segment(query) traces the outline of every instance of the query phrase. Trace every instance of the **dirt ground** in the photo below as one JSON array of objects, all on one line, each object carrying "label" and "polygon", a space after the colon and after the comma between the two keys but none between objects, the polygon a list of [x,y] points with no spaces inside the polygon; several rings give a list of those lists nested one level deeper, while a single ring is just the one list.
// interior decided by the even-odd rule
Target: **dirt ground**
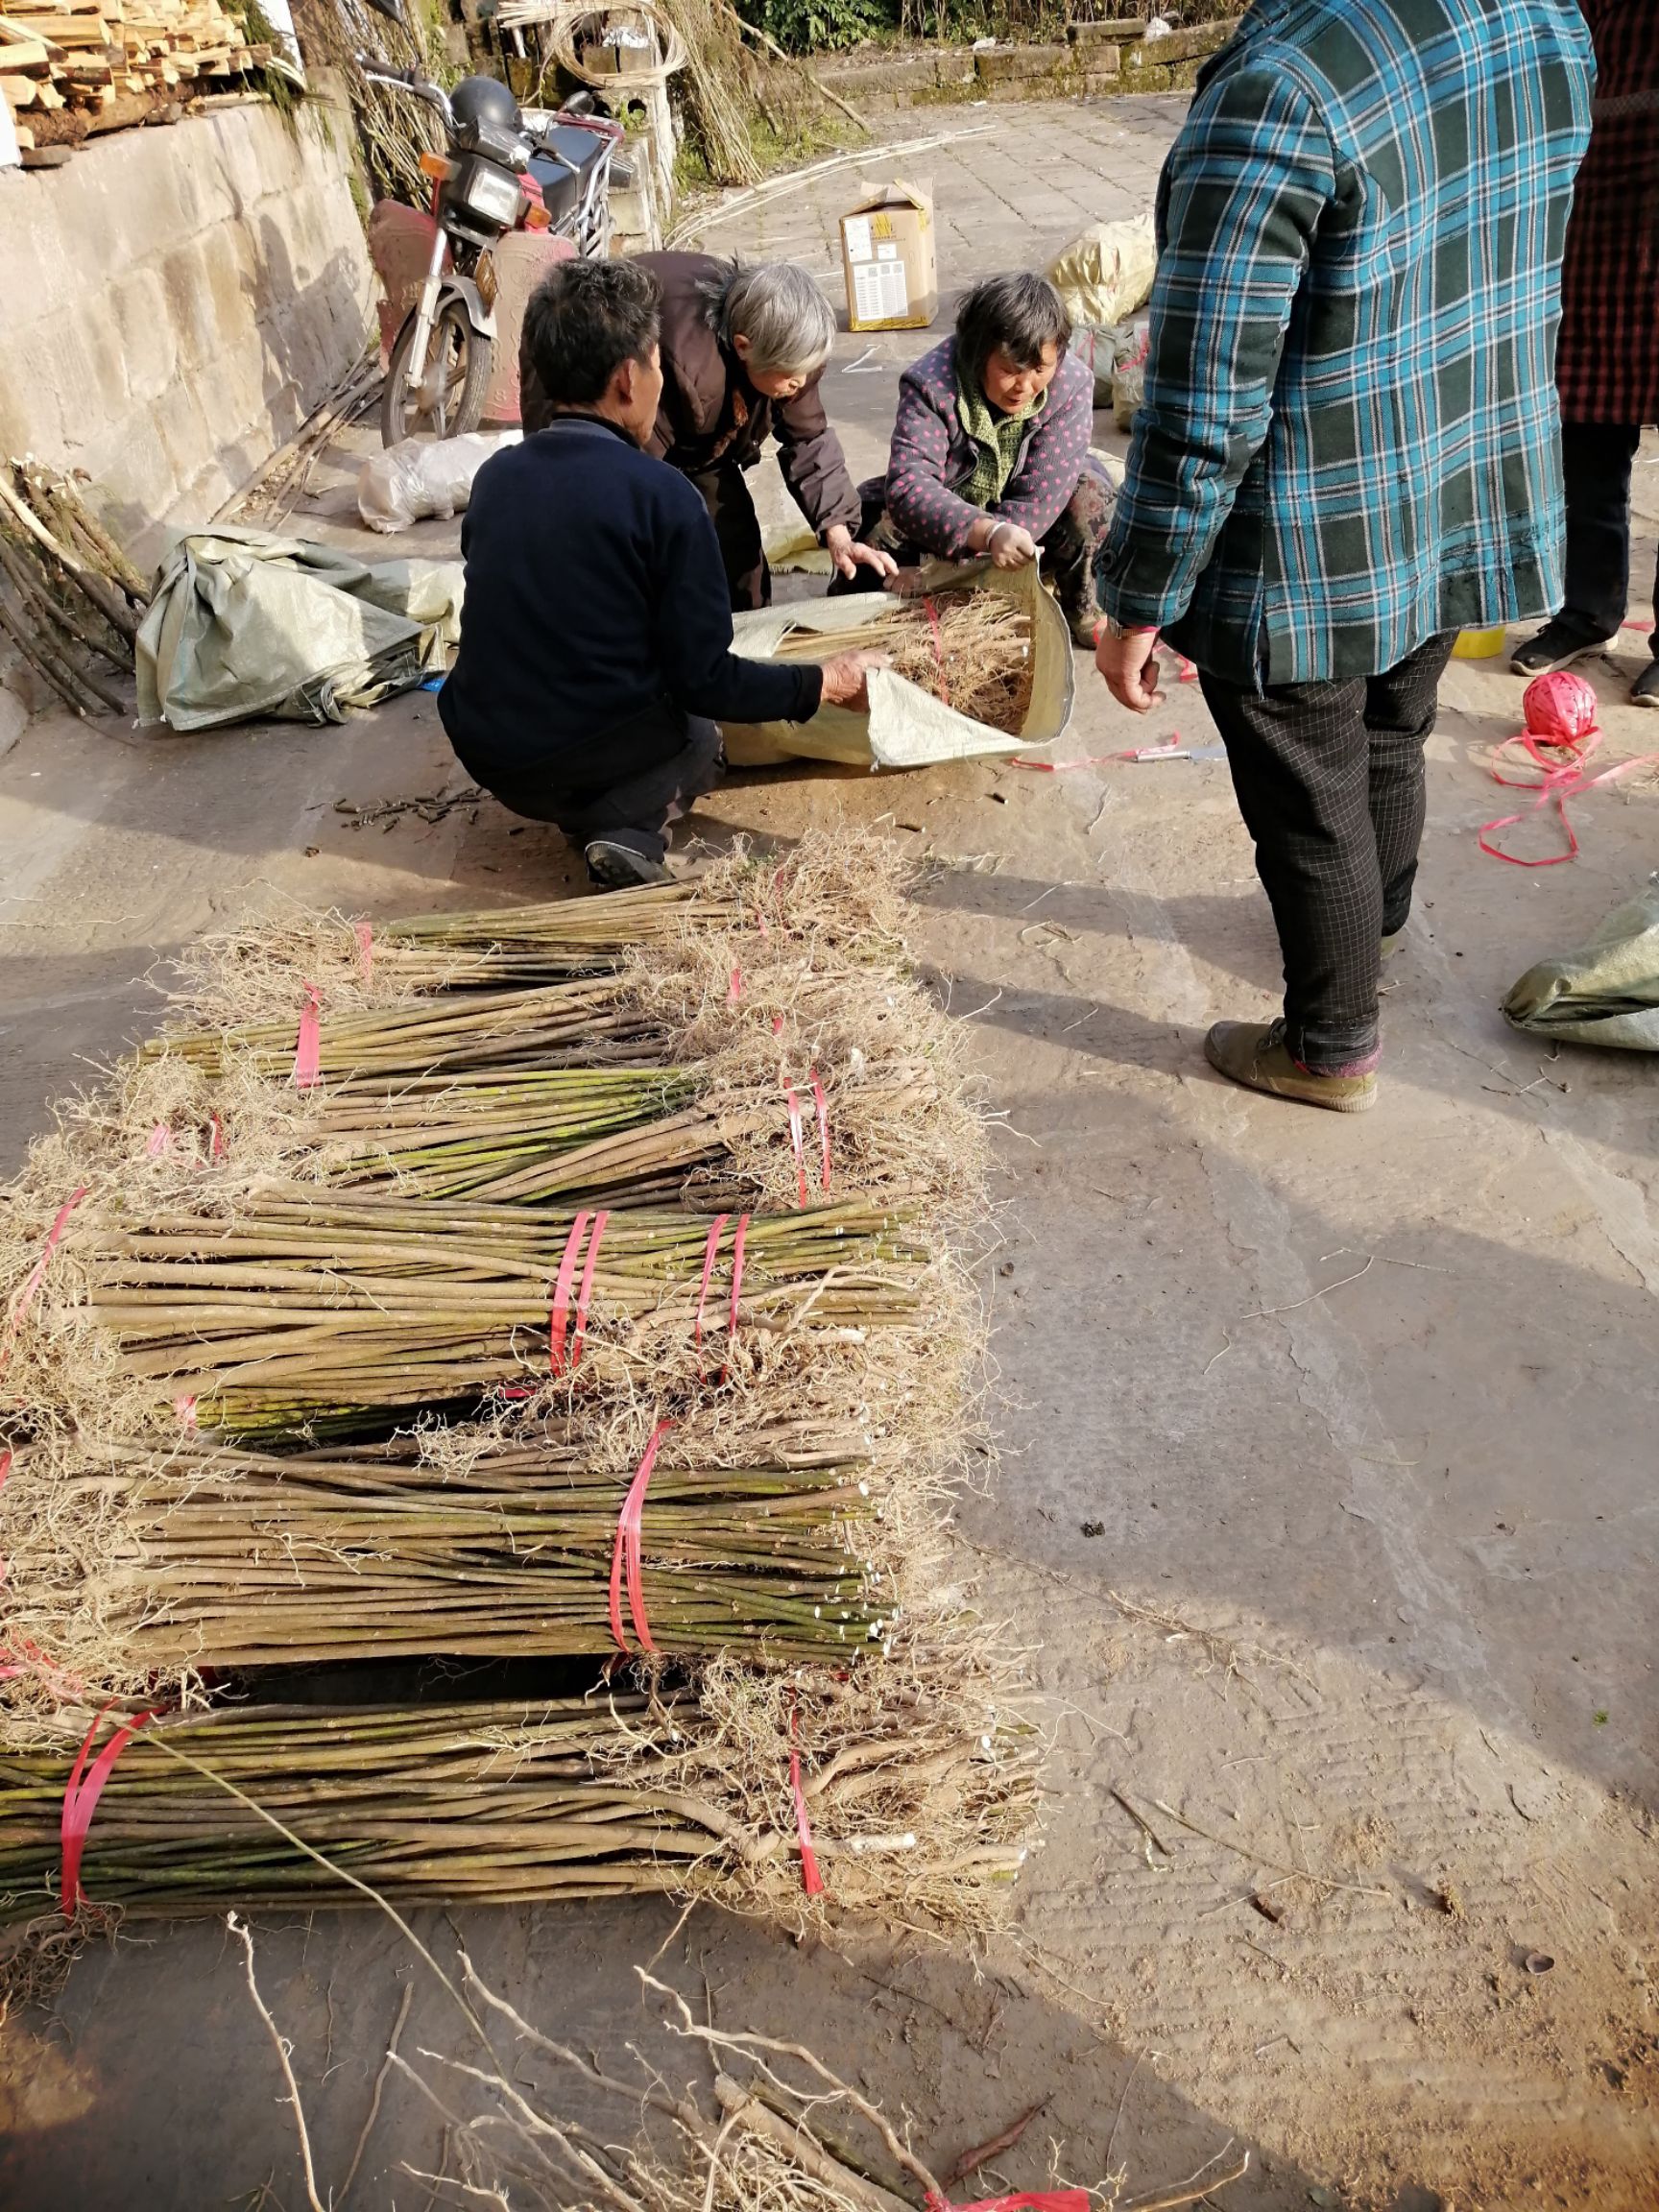
[{"label": "dirt ground", "polygon": [[[1647,1057],[1539,1048],[1504,1027],[1497,1001],[1533,960],[1574,943],[1659,862],[1659,785],[1643,779],[1579,802],[1576,864],[1530,872],[1481,856],[1475,829],[1503,810],[1483,756],[1518,724],[1519,683],[1499,662],[1454,663],[1434,741],[1420,903],[1388,987],[1382,1100],[1364,1119],[1311,1115],[1228,1089],[1198,1052],[1209,1021],[1274,1009],[1278,952],[1222,760],[1114,763],[1047,775],[985,764],[882,780],[805,768],[732,778],[693,820],[713,848],[742,830],[783,843],[812,823],[876,824],[939,864],[922,897],[914,945],[974,1034],[975,1059],[1001,1114],[999,1248],[989,1263],[998,1462],[960,1514],[990,1612],[1029,1644],[1054,1734],[1046,1831],[1007,1932],[975,1957],[862,1928],[805,1949],[752,1925],[650,1906],[421,1915],[428,1941],[461,1934],[487,1975],[543,2031],[616,2057],[628,2040],[685,2076],[632,1976],[647,1960],[722,2022],[805,2037],[896,2111],[936,2168],[1046,2099],[1020,2146],[958,2193],[1115,2179],[1125,2206],[1201,2190],[1251,2151],[1248,2176],[1201,2199],[1225,2212],[1341,2204],[1404,2212],[1643,2211],[1659,2201],[1654,1559],[1659,1505],[1659,1116]],[[577,884],[560,835],[484,804],[358,827],[339,806],[462,788],[427,695],[338,729],[255,728],[195,740],[40,720],[0,765],[0,1140],[14,1164],[55,1097],[156,1016],[154,968],[194,932],[265,899],[291,897],[374,914],[545,896]],[[195,1924],[84,1955],[54,2014],[12,2017],[0,2036],[0,2201],[15,2212],[123,2212],[305,2201],[280,2075],[222,1928]],[[416,1986],[403,2050],[458,2051],[448,2001],[377,1916],[323,1913],[258,1931],[262,1989],[294,2046],[325,2196],[350,2165],[406,1981]],[[960,213],[945,281],[1056,247],[1093,189],[1063,173],[1084,156],[1129,200],[1143,191],[1179,108],[1149,102],[1000,120],[963,180],[1039,170],[1037,214]],[[356,2212],[422,2212],[443,2126],[407,2081],[391,2079],[351,2195]],[[827,384],[857,474],[878,465],[907,340],[841,339]],[[1191,686],[1134,725],[1081,660],[1068,759],[1168,737],[1217,742]],[[1659,721],[1616,704],[1638,661],[1631,650],[1593,662],[1612,758],[1659,744]],[[1640,593],[1651,573],[1659,451],[1642,462]],[[344,464],[296,526],[343,536]],[[716,235],[780,251],[778,209]],[[554,579],[549,618],[579,619],[579,585]],[[425,524],[421,550],[452,546],[455,525]]]}]

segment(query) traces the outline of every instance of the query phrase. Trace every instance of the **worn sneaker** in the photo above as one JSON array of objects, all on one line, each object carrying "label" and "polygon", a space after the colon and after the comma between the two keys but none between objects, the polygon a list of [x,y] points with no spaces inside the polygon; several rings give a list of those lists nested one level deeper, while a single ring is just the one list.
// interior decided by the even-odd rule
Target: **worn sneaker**
[{"label": "worn sneaker", "polygon": [[1586,637],[1576,629],[1555,618],[1512,656],[1510,666],[1513,673],[1529,678],[1569,668],[1579,661],[1600,650],[1610,641],[1608,637]]},{"label": "worn sneaker", "polygon": [[1406,927],[1403,924],[1400,929],[1390,933],[1384,933],[1381,940],[1381,960],[1385,963],[1392,959],[1404,944],[1406,937]]},{"label": "worn sneaker", "polygon": [[1659,709],[1659,658],[1655,658],[1636,680],[1629,694],[1630,702],[1637,706]]},{"label": "worn sneaker", "polygon": [[671,879],[667,867],[626,845],[599,838],[585,847],[585,856],[591,880],[600,888],[617,890],[666,882]]},{"label": "worn sneaker", "polygon": [[1213,1067],[1230,1080],[1266,1094],[1343,1113],[1364,1112],[1375,1105],[1378,1088],[1375,1073],[1353,1076],[1314,1074],[1302,1068],[1288,1052],[1285,1040],[1285,1022],[1280,1019],[1269,1024],[1225,1022],[1214,1024],[1205,1037],[1205,1056]]}]

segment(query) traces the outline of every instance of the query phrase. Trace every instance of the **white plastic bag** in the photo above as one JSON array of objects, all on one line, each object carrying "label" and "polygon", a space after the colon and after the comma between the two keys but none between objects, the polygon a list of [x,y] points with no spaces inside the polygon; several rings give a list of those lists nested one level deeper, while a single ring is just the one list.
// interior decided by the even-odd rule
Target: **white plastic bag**
[{"label": "white plastic bag", "polygon": [[372,457],[363,467],[358,479],[358,511],[366,526],[386,533],[400,531],[426,517],[449,518],[468,508],[473,479],[483,463],[498,450],[521,441],[522,431],[513,429],[495,433],[474,433],[441,441],[407,440]]},{"label": "white plastic bag", "polygon": [[1135,324],[1131,350],[1118,361],[1113,379],[1113,403],[1115,426],[1125,434],[1133,431],[1135,415],[1143,402],[1146,369],[1149,353],[1149,325],[1142,321]]}]

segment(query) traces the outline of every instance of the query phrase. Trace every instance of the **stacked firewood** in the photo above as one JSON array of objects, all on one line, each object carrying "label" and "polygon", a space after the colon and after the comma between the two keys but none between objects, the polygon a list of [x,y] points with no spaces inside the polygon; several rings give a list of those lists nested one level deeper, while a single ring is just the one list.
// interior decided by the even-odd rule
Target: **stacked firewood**
[{"label": "stacked firewood", "polygon": [[217,0],[6,0],[0,18],[0,94],[12,111],[19,145],[25,150],[76,145],[87,135],[159,117],[203,94],[235,93],[272,60],[272,46],[252,41],[243,24]]},{"label": "stacked firewood", "polygon": [[111,680],[132,675],[136,633],[149,600],[146,580],[79,497],[76,481],[28,461],[0,461],[0,653],[10,646],[76,714],[131,712],[131,705]]}]

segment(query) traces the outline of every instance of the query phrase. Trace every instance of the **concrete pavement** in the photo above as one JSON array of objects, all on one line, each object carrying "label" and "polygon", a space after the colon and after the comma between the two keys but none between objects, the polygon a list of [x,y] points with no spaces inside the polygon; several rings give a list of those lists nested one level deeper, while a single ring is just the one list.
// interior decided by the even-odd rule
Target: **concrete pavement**
[{"label": "concrete pavement", "polygon": [[[1201,2188],[1252,2150],[1250,2175],[1212,2198],[1229,2212],[1306,2206],[1647,2208],[1655,2169],[1654,1588],[1659,1214],[1654,1068],[1645,1056],[1543,1051],[1503,1025],[1496,1002],[1532,960],[1575,942],[1656,863],[1659,792],[1645,779],[1581,802],[1577,863],[1531,873],[1482,857],[1473,831],[1504,806],[1483,757],[1517,722],[1521,685],[1497,663],[1453,665],[1433,743],[1421,901],[1387,996],[1383,1099],[1358,1121],[1254,1100],[1212,1076],[1197,1049],[1209,1020],[1273,1010],[1278,952],[1222,763],[1116,764],[1049,776],[987,764],[881,780],[805,768],[733,779],[698,813],[703,835],[789,838],[810,822],[876,823],[941,863],[924,895],[915,946],[974,1030],[976,1061],[1002,1113],[999,1247],[990,1266],[998,1464],[961,1513],[984,1574],[984,1605],[1031,1642],[1056,1736],[1047,1833],[1008,1934],[976,1960],[863,1930],[810,1952],[699,1911],[659,1967],[727,2023],[802,2036],[913,2122],[928,2159],[943,2162],[1046,2097],[1042,2119],[973,2189],[1113,2180],[1121,2205]],[[428,700],[417,695],[346,729],[135,741],[49,722],[0,764],[5,1142],[13,1159],[84,1056],[112,1052],[155,1002],[132,977],[185,936],[255,897],[291,896],[372,911],[542,896],[575,879],[558,833],[483,806],[434,826],[352,831],[333,804],[458,785]],[[221,1931],[199,1925],[83,1960],[53,2026],[9,2024],[0,2195],[19,2212],[304,2200],[278,2074]],[[947,284],[1051,252],[1083,220],[1146,198],[1173,103],[999,112],[985,138],[932,152]],[[397,2007],[407,1950],[378,1920],[322,1914],[261,1935],[264,1991],[294,2042],[323,2175],[344,2175]],[[671,1912],[647,1908],[456,1916],[484,1971],[545,2032],[611,2051],[649,2030],[630,1975],[674,1930]],[[841,338],[826,387],[856,473],[879,465],[898,368],[928,338]],[[391,2081],[353,2202],[421,2207],[441,2128],[406,2084]],[[837,172],[709,231],[709,242],[823,258],[849,176]],[[1084,668],[1067,757],[1213,731],[1190,686],[1136,725]],[[1627,654],[1594,663],[1611,758],[1650,748],[1659,721],[1617,705]],[[421,1984],[405,2047],[456,2048],[442,1998]],[[1647,569],[1659,468],[1640,475]]]}]

